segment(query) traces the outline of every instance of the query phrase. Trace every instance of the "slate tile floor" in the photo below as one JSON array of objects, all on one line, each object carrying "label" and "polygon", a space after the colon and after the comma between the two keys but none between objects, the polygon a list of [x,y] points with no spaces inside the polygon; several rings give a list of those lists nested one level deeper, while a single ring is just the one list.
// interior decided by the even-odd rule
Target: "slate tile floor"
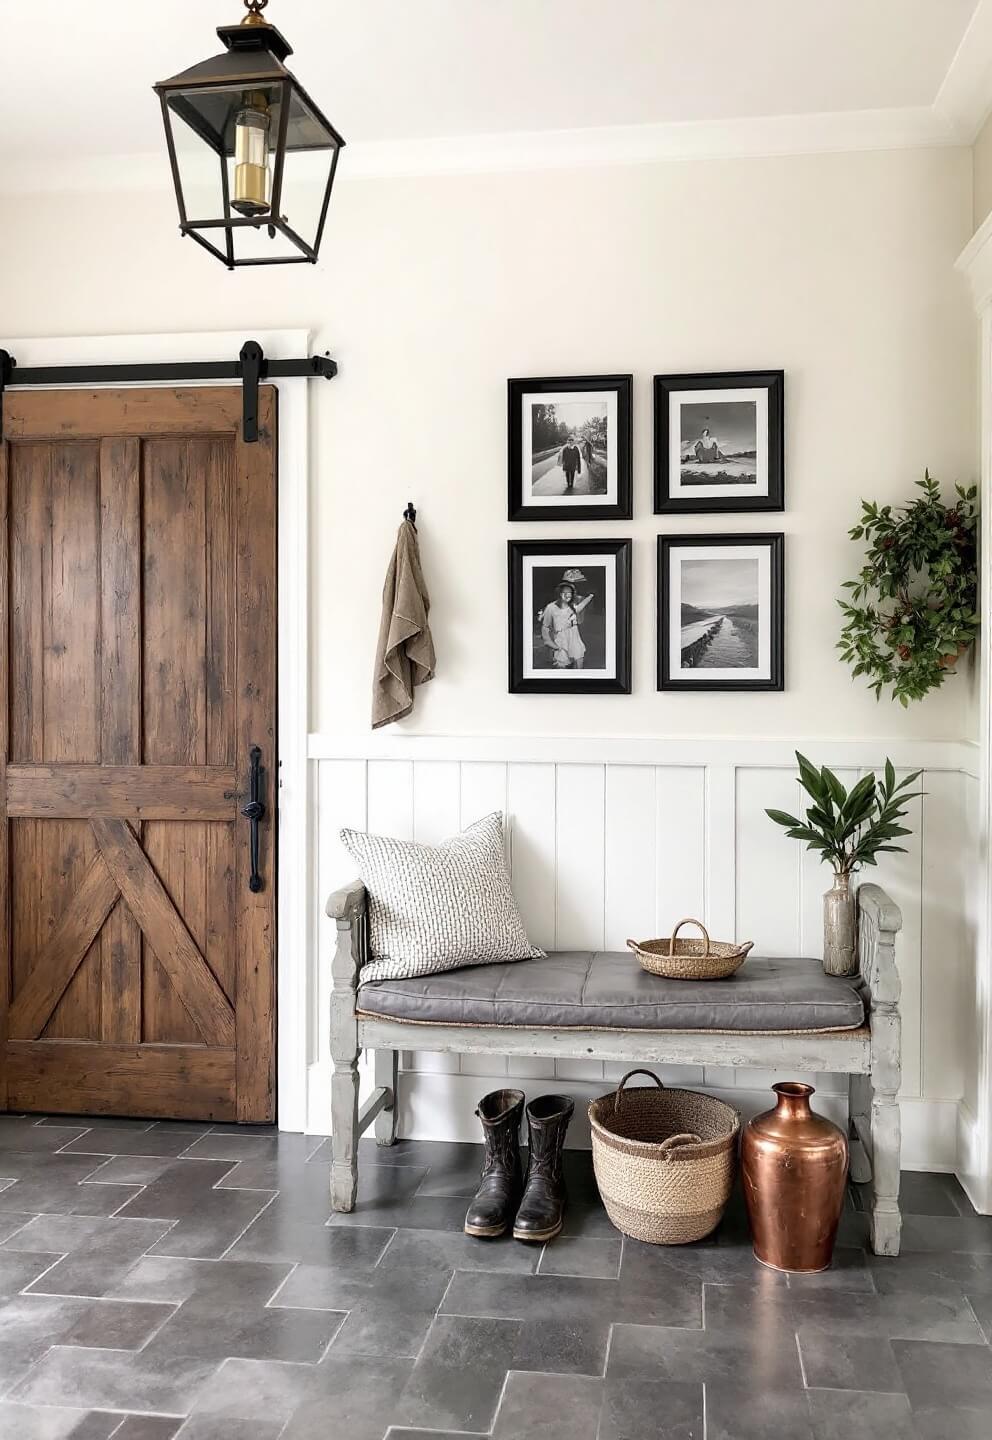
[{"label": "slate tile floor", "polygon": [[867,1255],[862,1198],[852,1192],[833,1269],[822,1276],[785,1278],[753,1262],[739,1196],[712,1242],[672,1250],[622,1242],[599,1207],[587,1153],[568,1152],[571,1206],[565,1235],[544,1249],[467,1239],[459,1228],[480,1160],[476,1147],[408,1141],[384,1151],[365,1141],[359,1207],[352,1217],[329,1215],[327,1140],[226,1126],[0,1116],[0,1438],[12,1440],[439,1440],[482,1434],[497,1440],[925,1440],[990,1440],[992,1424],[992,1219],[977,1218],[955,1180],[940,1176],[904,1176],[905,1253],[893,1262]]}]

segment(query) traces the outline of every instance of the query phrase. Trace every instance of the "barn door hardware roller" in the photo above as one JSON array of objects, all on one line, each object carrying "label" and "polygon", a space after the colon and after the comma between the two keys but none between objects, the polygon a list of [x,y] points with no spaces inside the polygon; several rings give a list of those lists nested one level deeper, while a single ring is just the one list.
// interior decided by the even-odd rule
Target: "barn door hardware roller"
[{"label": "barn door hardware roller", "polygon": [[15,358],[0,348],[0,441],[3,437],[3,403],[5,390],[13,388],[91,386],[123,384],[241,381],[243,386],[243,439],[246,444],[258,441],[258,386],[263,381],[281,378],[320,378],[331,380],[337,373],[337,363],[327,354],[296,360],[269,360],[258,341],[250,340],[243,345],[238,360],[211,362],[185,362],[33,367],[18,368]]}]

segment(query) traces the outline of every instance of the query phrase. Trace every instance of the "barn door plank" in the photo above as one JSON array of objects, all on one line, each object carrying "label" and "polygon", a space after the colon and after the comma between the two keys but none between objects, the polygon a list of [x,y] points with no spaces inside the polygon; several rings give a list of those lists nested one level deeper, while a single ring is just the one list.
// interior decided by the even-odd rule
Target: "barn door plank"
[{"label": "barn door plank", "polygon": [[80,885],[51,938],[37,958],[25,983],[19,991],[9,1013],[9,1034],[13,1039],[34,1039],[39,1037],[72,980],[118,898],[119,888],[102,857],[97,853],[91,861]]},{"label": "barn door plank", "polygon": [[104,858],[129,908],[170,979],[177,994],[204,1041],[210,1045],[233,1046],[235,1039],[234,1015],[230,1004],[208,967],[199,949],[126,822],[105,817],[95,817],[90,823]]}]

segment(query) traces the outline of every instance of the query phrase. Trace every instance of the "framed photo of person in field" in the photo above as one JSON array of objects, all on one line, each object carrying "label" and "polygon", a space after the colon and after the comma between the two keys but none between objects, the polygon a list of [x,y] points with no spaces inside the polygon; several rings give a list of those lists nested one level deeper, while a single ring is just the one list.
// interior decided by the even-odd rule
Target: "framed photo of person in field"
[{"label": "framed photo of person in field", "polygon": [[631,519],[631,375],[509,380],[508,387],[508,519],[512,521]]},{"label": "framed photo of person in field", "polygon": [[591,693],[627,694],[631,688],[631,540],[509,542],[509,690],[513,694]]},{"label": "framed photo of person in field", "polygon": [[784,373],[780,371],[656,376],[654,382],[655,414],[655,513],[715,513],[784,510]]},{"label": "framed photo of person in field", "polygon": [[772,691],[784,689],[784,535],[772,534],[665,536],[658,537],[658,689],[666,691]]}]

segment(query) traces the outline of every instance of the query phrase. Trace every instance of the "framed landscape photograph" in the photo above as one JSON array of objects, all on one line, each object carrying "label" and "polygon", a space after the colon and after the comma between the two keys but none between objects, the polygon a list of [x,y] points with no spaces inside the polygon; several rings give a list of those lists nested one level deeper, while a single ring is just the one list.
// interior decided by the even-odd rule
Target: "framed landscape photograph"
[{"label": "framed landscape photograph", "polygon": [[720,374],[656,376],[654,380],[655,418],[655,513],[707,513],[784,510],[784,371],[764,371]]},{"label": "framed landscape photograph", "polygon": [[784,535],[778,533],[705,536],[658,536],[658,690],[771,691],[784,689]]},{"label": "framed landscape photograph", "polygon": [[631,688],[631,540],[508,542],[509,590],[509,690],[514,694],[587,693],[628,694]]},{"label": "framed landscape photograph", "polygon": [[610,376],[531,379],[513,379],[508,382],[508,519],[512,521],[631,519],[631,452],[632,376]]}]

